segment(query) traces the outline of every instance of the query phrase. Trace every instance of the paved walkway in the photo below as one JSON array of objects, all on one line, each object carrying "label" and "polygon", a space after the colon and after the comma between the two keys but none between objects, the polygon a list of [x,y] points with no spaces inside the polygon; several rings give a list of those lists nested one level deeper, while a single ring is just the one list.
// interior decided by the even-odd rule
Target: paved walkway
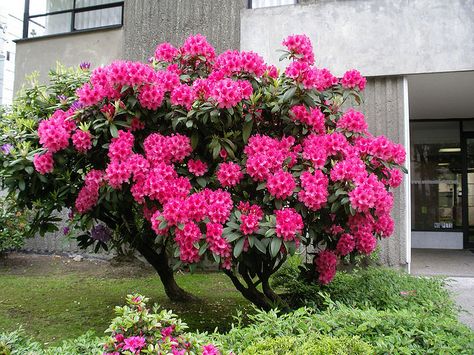
[{"label": "paved walkway", "polygon": [[460,321],[474,329],[474,253],[467,250],[440,250],[418,249],[412,249],[412,254],[411,273],[417,275],[431,276],[436,275],[440,275],[447,276],[450,281],[449,289],[452,291],[456,302],[464,311],[459,316]]}]

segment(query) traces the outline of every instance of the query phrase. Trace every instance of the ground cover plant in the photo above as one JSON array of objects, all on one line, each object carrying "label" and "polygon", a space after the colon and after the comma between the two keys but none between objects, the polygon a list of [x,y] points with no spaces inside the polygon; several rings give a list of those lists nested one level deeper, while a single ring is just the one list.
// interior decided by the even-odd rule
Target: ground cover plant
[{"label": "ground cover plant", "polygon": [[[341,107],[360,101],[366,81],[357,70],[350,70],[338,79],[326,69],[315,67],[313,49],[307,36],[291,35],[282,42],[286,48],[282,56],[289,64],[280,74],[274,66],[267,65],[257,53],[228,51],[218,55],[202,35],[189,36],[179,49],[167,43],[159,45],[149,63],[119,61],[93,70],[84,85],[76,90],[77,102],[72,95],[61,96],[52,115],[43,117],[30,127],[37,130],[37,137],[31,131],[20,139],[15,135],[5,135],[14,146],[10,154],[2,156],[2,183],[27,204],[36,199],[42,202],[40,226],[46,227],[54,210],[70,208],[71,226],[83,231],[78,238],[80,245],[106,248],[126,244],[132,246],[155,268],[170,298],[184,300],[191,298],[175,281],[169,258],[175,259],[174,268],[192,268],[205,258],[216,263],[245,298],[264,309],[287,306],[270,285],[269,279],[300,246],[312,246],[306,277],[307,282],[329,283],[335,275],[338,259],[374,252],[378,238],[389,237],[395,228],[390,213],[393,203],[392,189],[400,185],[405,154],[404,148],[382,136],[370,136],[363,113]],[[20,152],[16,144],[28,145],[29,149]]]}]

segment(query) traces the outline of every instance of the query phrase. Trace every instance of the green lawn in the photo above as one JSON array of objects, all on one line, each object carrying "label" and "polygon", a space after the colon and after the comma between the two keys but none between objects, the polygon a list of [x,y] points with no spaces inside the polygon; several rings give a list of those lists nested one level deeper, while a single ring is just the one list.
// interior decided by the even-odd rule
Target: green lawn
[{"label": "green lawn", "polygon": [[178,283],[201,299],[197,302],[183,304],[170,302],[166,297],[158,277],[148,273],[135,277],[128,275],[121,277],[117,275],[93,276],[77,271],[62,273],[57,270],[48,275],[13,274],[0,268],[0,332],[14,330],[21,326],[39,342],[56,344],[65,339],[77,337],[92,328],[98,335],[103,334],[114,314],[114,306],[123,304],[125,295],[137,292],[149,297],[164,308],[171,309],[189,324],[191,330],[213,331],[217,326],[220,330],[228,329],[238,309],[249,308],[249,304],[233,287],[231,283],[223,274],[215,273],[182,274],[177,276]]}]

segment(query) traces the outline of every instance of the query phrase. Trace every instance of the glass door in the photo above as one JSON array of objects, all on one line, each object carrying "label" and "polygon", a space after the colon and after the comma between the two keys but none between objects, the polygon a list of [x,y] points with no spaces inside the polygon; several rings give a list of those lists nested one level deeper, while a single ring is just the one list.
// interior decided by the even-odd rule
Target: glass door
[{"label": "glass door", "polygon": [[470,249],[474,247],[474,132],[464,133],[463,146],[464,154],[463,158],[464,162],[463,186],[464,196],[463,201],[464,207],[463,205],[464,235],[464,248]]}]

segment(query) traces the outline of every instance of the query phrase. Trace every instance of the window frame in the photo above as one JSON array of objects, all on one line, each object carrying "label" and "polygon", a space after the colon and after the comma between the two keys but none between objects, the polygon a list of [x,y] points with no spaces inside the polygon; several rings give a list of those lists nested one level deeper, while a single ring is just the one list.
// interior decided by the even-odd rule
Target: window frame
[{"label": "window frame", "polygon": [[[25,0],[23,27],[23,39],[46,37],[52,35],[57,35],[80,32],[93,30],[97,29],[98,30],[106,28],[123,26],[124,18],[124,1],[115,1],[111,3],[96,5],[77,7],[76,4],[76,0],[73,0],[73,7],[70,9],[54,11],[32,15],[29,14],[30,4],[30,0]],[[121,16],[120,23],[115,25],[100,26],[83,29],[75,30],[75,18],[78,13],[88,12],[100,10],[109,8],[121,8]],[[54,15],[67,14],[71,13],[71,20],[70,29],[68,32],[64,32],[49,34],[43,36],[29,37],[28,34],[30,21],[39,25],[39,24],[31,19]]]}]

